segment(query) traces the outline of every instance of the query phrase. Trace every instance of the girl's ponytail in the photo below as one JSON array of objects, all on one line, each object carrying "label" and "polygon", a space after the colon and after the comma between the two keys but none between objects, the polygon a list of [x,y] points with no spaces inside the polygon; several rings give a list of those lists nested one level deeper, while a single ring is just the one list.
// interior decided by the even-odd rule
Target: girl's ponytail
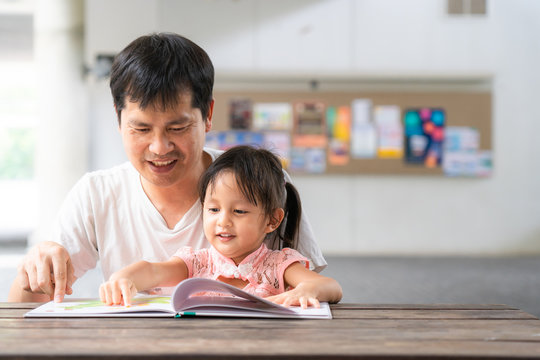
[{"label": "girl's ponytail", "polygon": [[282,236],[282,247],[288,247],[294,249],[296,249],[297,244],[298,232],[300,224],[302,210],[301,205],[300,197],[295,187],[291,183],[287,182],[285,184],[286,195],[285,208],[284,207],[285,215],[284,219],[285,223],[285,227]]}]

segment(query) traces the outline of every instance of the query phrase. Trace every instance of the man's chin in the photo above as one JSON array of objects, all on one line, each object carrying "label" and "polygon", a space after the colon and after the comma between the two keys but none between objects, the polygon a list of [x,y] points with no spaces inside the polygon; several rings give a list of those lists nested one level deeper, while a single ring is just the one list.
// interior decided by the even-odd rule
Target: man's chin
[{"label": "man's chin", "polygon": [[170,187],[177,183],[179,177],[174,175],[174,173],[157,173],[150,171],[146,171],[140,174],[146,184],[149,185],[162,188]]}]

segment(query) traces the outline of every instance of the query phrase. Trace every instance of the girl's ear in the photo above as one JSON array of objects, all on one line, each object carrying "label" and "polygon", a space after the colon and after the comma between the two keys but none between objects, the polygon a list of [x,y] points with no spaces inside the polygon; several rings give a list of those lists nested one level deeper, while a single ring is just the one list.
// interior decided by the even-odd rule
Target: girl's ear
[{"label": "girl's ear", "polygon": [[281,208],[276,208],[272,213],[269,218],[268,222],[265,229],[265,233],[270,233],[274,231],[278,228],[282,221],[284,217],[284,210]]}]

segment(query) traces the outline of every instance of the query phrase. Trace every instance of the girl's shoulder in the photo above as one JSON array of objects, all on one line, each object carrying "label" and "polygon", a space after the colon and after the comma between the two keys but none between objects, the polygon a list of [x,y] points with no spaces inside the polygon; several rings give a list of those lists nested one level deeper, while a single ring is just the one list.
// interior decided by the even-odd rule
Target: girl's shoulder
[{"label": "girl's shoulder", "polygon": [[268,253],[266,255],[266,265],[271,265],[271,264],[275,266],[280,267],[284,265],[289,265],[294,262],[300,262],[305,265],[309,264],[309,260],[301,254],[296,250],[289,248],[284,248],[280,250],[268,250]]}]

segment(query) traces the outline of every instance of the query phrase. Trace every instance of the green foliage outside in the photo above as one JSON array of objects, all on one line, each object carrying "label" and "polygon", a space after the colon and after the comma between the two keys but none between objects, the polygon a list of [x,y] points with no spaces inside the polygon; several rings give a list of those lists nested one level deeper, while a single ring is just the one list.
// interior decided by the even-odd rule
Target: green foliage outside
[{"label": "green foliage outside", "polygon": [[35,140],[35,130],[31,128],[0,128],[0,180],[23,180],[32,179],[34,175],[34,162]]}]

